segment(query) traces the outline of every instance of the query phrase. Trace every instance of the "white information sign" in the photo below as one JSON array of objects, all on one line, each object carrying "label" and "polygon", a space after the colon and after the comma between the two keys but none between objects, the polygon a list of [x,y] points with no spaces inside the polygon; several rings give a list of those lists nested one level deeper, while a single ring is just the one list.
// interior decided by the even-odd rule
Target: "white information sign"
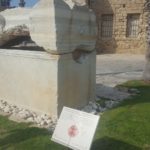
[{"label": "white information sign", "polygon": [[97,126],[98,122],[100,117],[96,115],[91,114],[77,110],[66,107],[64,107],[61,114],[59,119],[52,137],[52,141],[54,141],[70,148],[74,150],[90,150],[90,149],[93,139]]}]

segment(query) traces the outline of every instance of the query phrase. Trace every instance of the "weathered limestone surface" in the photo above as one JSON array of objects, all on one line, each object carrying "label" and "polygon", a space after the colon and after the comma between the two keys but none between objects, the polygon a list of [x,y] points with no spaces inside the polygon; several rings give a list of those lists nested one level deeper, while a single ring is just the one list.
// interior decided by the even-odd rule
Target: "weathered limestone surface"
[{"label": "weathered limestone surface", "polygon": [[20,36],[29,36],[29,19],[30,9],[26,8],[16,8],[12,9],[6,9],[6,10],[1,12],[0,15],[0,46],[2,46],[6,44],[8,42],[14,39],[15,39]]},{"label": "weathered limestone surface", "polygon": [[5,25],[4,30],[5,31],[11,28],[15,28],[13,27],[24,25],[29,26],[30,22],[29,24],[29,15],[31,11],[31,9],[29,8],[13,8],[11,9],[7,9],[4,11],[0,12],[0,15],[4,17],[5,21]]},{"label": "weathered limestone surface", "polygon": [[[52,53],[59,54],[68,53],[72,52],[76,49],[80,49],[84,50],[91,51],[95,48],[96,28],[95,19],[94,15],[88,8],[84,3],[86,1],[81,0],[76,1],[76,3],[71,0],[50,0],[52,1],[46,0],[41,0],[34,8],[32,12],[31,11],[30,20],[31,25],[30,28],[30,33],[31,37],[39,46],[43,46],[46,50]],[[74,5],[77,3],[79,5]]]},{"label": "weathered limestone surface", "polygon": [[89,53],[81,57],[82,61],[78,63],[72,59],[72,54],[60,55],[51,55],[45,52],[28,51],[10,50],[0,49],[0,85],[0,98],[5,100],[15,105],[30,109],[36,112],[41,113],[46,113],[52,116],[57,117],[61,110],[64,105],[75,108],[79,108],[86,105],[89,101],[94,99],[95,85],[95,65],[96,57],[95,52]]},{"label": "weathered limestone surface", "polygon": [[44,48],[48,53],[44,52],[22,51],[13,50],[13,51],[4,49],[0,51],[0,86],[0,98],[15,104],[35,111],[41,113],[45,113],[57,117],[61,111],[63,106],[78,108],[82,107],[92,100],[94,100],[95,94],[95,71],[96,61],[95,42],[96,32],[95,17],[85,4],[85,0],[66,0],[68,1],[60,0],[41,0],[32,10],[28,9],[28,10],[19,8],[17,9],[7,10],[1,13],[5,20],[5,24],[1,36],[5,33],[19,26],[26,26],[32,39],[38,45]]},{"label": "weathered limestone surface", "polygon": [[28,27],[30,35],[33,41],[35,41],[38,46],[45,48],[46,51],[57,54],[60,54],[72,52],[77,49],[83,49],[81,50],[92,51],[95,47],[96,29],[97,27],[95,21],[95,17],[92,11],[88,9],[88,8],[85,4],[85,0],[57,0],[42,0],[37,3],[33,9],[21,8],[17,8],[4,11],[0,13],[5,19],[5,24],[4,31],[17,26],[24,25]]}]

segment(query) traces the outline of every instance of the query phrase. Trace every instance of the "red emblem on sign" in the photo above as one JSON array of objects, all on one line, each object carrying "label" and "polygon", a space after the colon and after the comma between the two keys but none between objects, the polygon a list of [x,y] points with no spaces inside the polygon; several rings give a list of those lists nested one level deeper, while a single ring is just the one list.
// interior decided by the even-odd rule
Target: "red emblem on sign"
[{"label": "red emblem on sign", "polygon": [[78,129],[76,125],[72,125],[68,130],[68,135],[71,137],[73,137],[77,136],[78,133]]}]

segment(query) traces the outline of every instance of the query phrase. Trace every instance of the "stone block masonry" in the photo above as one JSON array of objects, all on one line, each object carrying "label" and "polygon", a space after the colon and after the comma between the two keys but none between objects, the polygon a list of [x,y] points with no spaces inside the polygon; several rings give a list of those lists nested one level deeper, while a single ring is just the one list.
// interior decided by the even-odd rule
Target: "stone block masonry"
[{"label": "stone block masonry", "polygon": [[[97,1],[93,1],[92,6],[97,16],[97,21],[99,30],[97,44],[97,49],[99,53],[127,53],[140,54],[144,54],[146,50],[146,29],[147,23],[146,18],[146,14],[144,11],[144,6],[145,0],[95,0]],[[104,15],[112,15],[112,25],[110,19],[109,25],[106,20],[102,20]],[[102,32],[111,32],[113,33],[109,36],[103,36]],[[104,24],[105,28],[104,28],[102,24]]]}]

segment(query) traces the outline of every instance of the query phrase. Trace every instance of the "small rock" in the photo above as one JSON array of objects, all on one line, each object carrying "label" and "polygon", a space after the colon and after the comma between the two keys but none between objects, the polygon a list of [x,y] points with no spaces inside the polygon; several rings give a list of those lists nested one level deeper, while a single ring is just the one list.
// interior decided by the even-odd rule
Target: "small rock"
[{"label": "small rock", "polygon": [[83,111],[88,112],[89,112],[89,113],[93,111],[93,110],[92,106],[88,105],[84,107],[83,110]]},{"label": "small rock", "polygon": [[19,113],[18,116],[22,119],[27,119],[29,117],[24,113]]},{"label": "small rock", "polygon": [[43,121],[39,124],[42,126],[47,125],[47,122],[45,121]]},{"label": "small rock", "polygon": [[92,110],[90,113],[95,115],[96,113],[97,115],[97,111],[96,110]]},{"label": "small rock", "polygon": [[129,91],[129,89],[125,87],[116,87],[116,90],[120,90],[119,91],[128,93]]},{"label": "small rock", "polygon": [[37,114],[36,113],[32,113],[33,117],[36,118],[37,116]]},{"label": "small rock", "polygon": [[92,104],[93,109],[97,110],[98,108],[97,104],[95,103]]},{"label": "small rock", "polygon": [[12,104],[8,104],[6,101],[0,100],[0,108],[1,112],[3,112],[11,114],[9,118],[13,120],[16,120],[18,122],[26,121],[30,122],[34,122],[35,123],[39,126],[42,126],[47,128],[51,128],[52,131],[55,127],[57,120],[56,118],[51,119],[47,114],[44,114],[40,116],[34,112],[30,111],[26,109],[20,108]]},{"label": "small rock", "polygon": [[110,100],[111,101],[106,101],[105,104],[107,108],[112,108],[114,105],[114,101]]},{"label": "small rock", "polygon": [[6,106],[7,104],[7,102],[2,100],[1,103]]},{"label": "small rock", "polygon": [[28,119],[27,117],[27,121],[31,122],[35,122],[34,121],[33,117],[29,117]]},{"label": "small rock", "polygon": [[48,123],[46,124],[51,124],[52,122],[53,121],[49,119],[45,121]]},{"label": "small rock", "polygon": [[20,110],[16,108],[12,110],[12,113],[18,113],[19,111]]},{"label": "small rock", "polygon": [[38,117],[34,118],[37,124],[38,123],[39,124],[42,120],[40,116],[36,116]]},{"label": "small rock", "polygon": [[4,108],[4,112],[7,113],[11,113],[11,108],[8,106]]},{"label": "small rock", "polygon": [[134,88],[130,89],[129,88],[129,92],[136,94],[137,94],[141,93],[136,89],[132,89]]},{"label": "small rock", "polygon": [[0,105],[0,109],[4,109],[4,106],[1,102]]},{"label": "small rock", "polygon": [[44,115],[41,115],[41,118],[44,120],[48,120],[49,118],[46,114],[42,114]]}]

